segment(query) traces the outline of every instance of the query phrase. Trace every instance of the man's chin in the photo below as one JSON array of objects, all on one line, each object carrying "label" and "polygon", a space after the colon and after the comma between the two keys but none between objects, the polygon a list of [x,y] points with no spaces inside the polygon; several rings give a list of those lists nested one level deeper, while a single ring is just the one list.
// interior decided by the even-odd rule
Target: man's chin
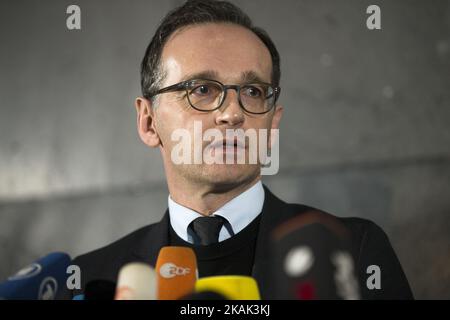
[{"label": "man's chin", "polygon": [[258,165],[238,164],[216,164],[205,166],[203,172],[203,177],[207,179],[212,183],[223,184],[241,184],[246,181],[250,181],[256,179],[260,174],[260,169]]}]

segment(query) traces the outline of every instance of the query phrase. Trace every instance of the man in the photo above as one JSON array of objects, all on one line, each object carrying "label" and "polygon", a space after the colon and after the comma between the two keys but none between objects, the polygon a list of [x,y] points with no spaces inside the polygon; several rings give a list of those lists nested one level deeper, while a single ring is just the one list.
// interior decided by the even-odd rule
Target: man
[{"label": "man", "polygon": [[[195,136],[195,125],[200,124],[203,131],[215,129],[224,134],[229,129],[253,130],[257,131],[278,129],[283,111],[277,100],[279,94],[280,64],[278,52],[268,35],[263,30],[253,26],[248,16],[229,2],[194,0],[186,3],[168,14],[157,30],[146,51],[141,67],[142,97],[136,98],[137,125],[140,138],[148,147],[159,148],[163,160],[169,192],[168,209],[160,222],[140,229],[108,246],[77,258],[74,263],[81,267],[83,288],[70,293],[71,295],[83,292],[85,284],[92,280],[101,279],[116,281],[118,272],[124,264],[134,261],[143,261],[155,266],[158,253],[162,247],[172,245],[193,247],[197,257],[200,277],[213,275],[236,274],[253,276],[258,282],[262,297],[266,297],[269,284],[266,279],[268,235],[273,227],[313,209],[307,206],[287,204],[277,198],[261,182],[261,161],[249,163],[250,149],[235,138],[220,140],[213,150],[208,141],[201,140],[201,154],[208,154],[219,160],[231,153],[233,157],[239,151],[245,153],[245,163],[226,163],[201,161],[190,163],[174,161],[178,141],[172,135],[179,130],[191,137]],[[356,267],[363,298],[388,299],[412,299],[410,288],[397,258],[384,232],[372,222],[355,218],[339,218],[350,231],[353,251],[357,254]],[[382,271],[382,290],[367,290],[366,285],[366,268],[370,265],[378,265]],[[190,150],[195,150],[194,139],[190,139]],[[269,135],[268,142],[274,137]]]}]

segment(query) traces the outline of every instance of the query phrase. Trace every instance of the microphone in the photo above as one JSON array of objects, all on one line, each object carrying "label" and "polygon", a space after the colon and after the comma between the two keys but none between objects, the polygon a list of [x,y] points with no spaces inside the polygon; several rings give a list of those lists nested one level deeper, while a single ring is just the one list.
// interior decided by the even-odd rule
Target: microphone
[{"label": "microphone", "polygon": [[329,300],[351,300],[360,299],[359,287],[355,273],[355,260],[351,252],[350,239],[349,233],[345,226],[335,218],[318,211],[310,211],[284,222],[275,228],[271,234],[271,243],[269,249],[270,265],[270,273],[273,277],[271,282],[273,287],[267,292],[272,296],[268,299]]},{"label": "microphone", "polygon": [[156,265],[157,281],[157,296],[158,300],[175,300],[190,293],[194,290],[196,280],[198,276],[197,263],[194,251],[190,248],[184,247],[168,246],[161,249],[159,253]]},{"label": "microphone", "polygon": [[13,276],[9,277],[6,281],[0,284],[0,300],[54,300],[60,290],[66,285],[66,281],[68,277],[67,269],[71,262],[70,256],[65,253],[55,252],[37,260],[33,263],[22,269]]},{"label": "microphone", "polygon": [[201,278],[197,280],[195,287],[196,292],[214,292],[224,296],[228,300],[259,300],[261,299],[257,283],[254,278],[247,276],[228,275],[226,276],[213,276]]},{"label": "microphone", "polygon": [[105,300],[109,301],[114,300],[115,291],[116,289],[116,285],[113,281],[100,279],[96,279],[98,280],[93,280],[87,283],[84,291],[84,295],[79,295],[77,300]]},{"label": "microphone", "polygon": [[130,263],[121,268],[118,278],[118,282],[115,295],[115,300],[156,300],[156,291],[157,287],[156,278],[156,274],[153,268],[146,264],[142,263]]}]

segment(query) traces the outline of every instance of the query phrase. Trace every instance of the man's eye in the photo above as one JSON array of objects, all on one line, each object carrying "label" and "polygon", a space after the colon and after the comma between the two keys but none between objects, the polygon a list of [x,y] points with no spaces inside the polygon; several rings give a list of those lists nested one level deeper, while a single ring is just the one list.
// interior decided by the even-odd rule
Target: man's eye
[{"label": "man's eye", "polygon": [[193,89],[192,92],[199,95],[206,95],[210,93],[211,91],[211,89],[206,85],[202,85]]},{"label": "man's eye", "polygon": [[262,97],[263,95],[262,90],[259,89],[259,88],[251,86],[252,87],[246,87],[244,91],[244,94],[250,97],[256,97],[254,98]]}]

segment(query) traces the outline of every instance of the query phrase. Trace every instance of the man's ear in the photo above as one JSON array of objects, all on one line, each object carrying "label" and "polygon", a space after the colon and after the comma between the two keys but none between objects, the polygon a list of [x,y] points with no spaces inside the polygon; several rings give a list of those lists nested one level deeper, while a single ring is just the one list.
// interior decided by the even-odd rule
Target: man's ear
[{"label": "man's ear", "polygon": [[135,101],[135,105],[137,113],[137,127],[139,136],[143,142],[147,145],[151,147],[156,147],[160,145],[161,141],[156,129],[155,124],[155,116],[151,101],[142,97],[138,97]]},{"label": "man's ear", "polygon": [[271,129],[279,129],[279,126],[283,112],[284,108],[280,105],[276,105],[274,113],[272,120]]},{"label": "man's ear", "polygon": [[[276,105],[275,108],[274,114],[272,119],[271,128],[272,129],[279,129],[279,125],[281,120],[284,108],[280,105]],[[269,136],[269,140],[268,142],[269,146],[272,146],[272,132],[270,132]]]}]

